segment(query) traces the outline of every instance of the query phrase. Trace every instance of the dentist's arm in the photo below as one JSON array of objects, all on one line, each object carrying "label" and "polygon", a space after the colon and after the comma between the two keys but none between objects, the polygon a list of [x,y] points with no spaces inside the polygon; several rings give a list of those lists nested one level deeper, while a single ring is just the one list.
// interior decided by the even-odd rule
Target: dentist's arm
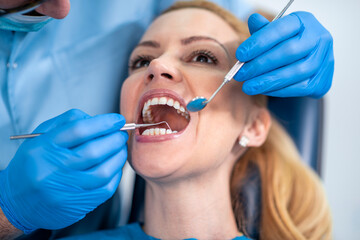
[{"label": "dentist's arm", "polygon": [[291,97],[310,96],[316,98],[322,97],[331,87],[334,69],[333,40],[331,35],[317,20],[312,14],[305,12],[296,12],[270,23],[268,20],[259,14],[255,14],[251,15],[248,21],[249,29],[252,36],[241,44],[236,53],[237,58],[242,62],[246,62],[242,68],[233,79],[239,81],[244,81],[243,87],[243,91],[249,95],[262,94],[278,97]]},{"label": "dentist's arm", "polygon": [[[125,123],[125,119],[120,114],[106,114],[92,117],[78,110],[71,110],[40,125],[34,132],[45,132],[45,134],[32,139],[25,140],[6,169],[0,172],[0,207],[9,222],[18,229],[25,233],[29,233],[39,228],[48,229],[58,229],[66,227],[80,220],[88,213],[112,196],[118,186],[122,173],[122,169],[127,157],[126,143],[128,138],[127,133],[119,130]],[[4,225],[2,220],[0,227]],[[3,228],[0,232],[5,232]]]},{"label": "dentist's arm", "polygon": [[22,231],[21,231],[13,226],[7,219],[1,209],[0,207],[0,239],[5,240],[15,239],[17,237],[21,235],[22,235]]}]

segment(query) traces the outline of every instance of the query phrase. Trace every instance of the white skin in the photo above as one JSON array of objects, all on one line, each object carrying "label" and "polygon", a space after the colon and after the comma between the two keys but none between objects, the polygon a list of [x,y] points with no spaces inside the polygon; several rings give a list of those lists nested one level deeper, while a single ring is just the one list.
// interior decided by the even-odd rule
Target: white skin
[{"label": "white skin", "polygon": [[[48,0],[35,9],[38,13],[55,18],[56,19],[62,19],[66,17],[70,10],[70,0]],[[0,8],[7,9],[13,8],[17,7],[22,6],[30,2],[29,0],[0,0]]]},{"label": "white skin", "polygon": [[[246,150],[237,144],[241,136],[247,136],[250,141],[248,146],[257,147],[265,141],[271,122],[268,111],[254,104],[251,97],[242,92],[240,83],[233,81],[226,85],[205,109],[197,113],[190,113],[191,120],[186,129],[175,137],[160,142],[156,136],[149,136],[147,141],[138,141],[134,134],[130,137],[131,165],[146,181],[145,220],[144,231],[151,236],[164,239],[194,238],[203,239],[229,239],[241,235],[237,228],[231,205],[229,180],[234,163]],[[143,105],[138,103],[147,92],[165,89],[173,91],[186,103],[196,96],[209,96],[220,84],[235,61],[235,52],[240,40],[232,28],[218,16],[208,11],[194,8],[178,10],[164,14],[154,21],[141,40],[141,44],[136,47],[131,56],[130,74],[122,87],[121,100],[121,112],[128,122],[136,122]]]}]

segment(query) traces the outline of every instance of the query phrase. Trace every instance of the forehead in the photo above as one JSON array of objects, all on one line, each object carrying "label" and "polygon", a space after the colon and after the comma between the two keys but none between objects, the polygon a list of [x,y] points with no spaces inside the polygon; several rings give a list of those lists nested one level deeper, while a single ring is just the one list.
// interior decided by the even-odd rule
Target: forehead
[{"label": "forehead", "polygon": [[154,21],[143,36],[142,40],[159,40],[159,38],[171,39],[172,38],[181,38],[198,35],[212,37],[222,43],[237,41],[239,37],[226,21],[215,14],[207,10],[194,8],[187,8],[185,9],[175,10],[162,15]]}]

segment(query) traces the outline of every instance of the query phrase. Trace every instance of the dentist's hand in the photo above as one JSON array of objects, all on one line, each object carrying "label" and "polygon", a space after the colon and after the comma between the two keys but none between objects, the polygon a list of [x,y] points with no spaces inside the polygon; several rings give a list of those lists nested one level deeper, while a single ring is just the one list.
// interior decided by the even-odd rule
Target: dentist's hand
[{"label": "dentist's hand", "polygon": [[89,212],[112,196],[118,186],[122,173],[122,169],[127,157],[126,143],[128,138],[128,133],[119,130],[125,123],[125,119],[120,114],[105,114],[92,117],[78,110],[71,110],[40,125],[34,132],[47,132],[42,135],[33,139],[25,140],[6,169],[0,172],[0,207],[9,221],[17,228],[27,233],[39,228],[50,229],[59,229],[70,225],[80,220]]},{"label": "dentist's hand", "polygon": [[322,26],[312,14],[305,12],[296,12],[270,23],[261,14],[254,14],[250,17],[248,22],[250,32],[252,36],[239,46],[236,53],[237,58],[242,62],[246,62],[242,68],[236,75],[234,79],[238,81],[244,81],[243,87],[243,91],[249,95],[262,94],[278,97],[309,96],[317,98],[321,97],[329,90],[331,86],[334,68],[333,45],[332,35]]}]

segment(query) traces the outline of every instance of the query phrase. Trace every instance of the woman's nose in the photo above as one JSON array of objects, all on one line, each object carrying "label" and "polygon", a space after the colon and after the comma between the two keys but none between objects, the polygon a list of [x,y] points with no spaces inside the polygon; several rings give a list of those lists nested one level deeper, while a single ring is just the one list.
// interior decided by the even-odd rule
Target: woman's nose
[{"label": "woman's nose", "polygon": [[174,65],[168,63],[172,60],[159,59],[155,59],[150,62],[150,63],[147,69],[145,77],[145,81],[147,82],[163,80],[168,81],[174,81],[176,82],[181,81],[181,77],[179,72]]}]

